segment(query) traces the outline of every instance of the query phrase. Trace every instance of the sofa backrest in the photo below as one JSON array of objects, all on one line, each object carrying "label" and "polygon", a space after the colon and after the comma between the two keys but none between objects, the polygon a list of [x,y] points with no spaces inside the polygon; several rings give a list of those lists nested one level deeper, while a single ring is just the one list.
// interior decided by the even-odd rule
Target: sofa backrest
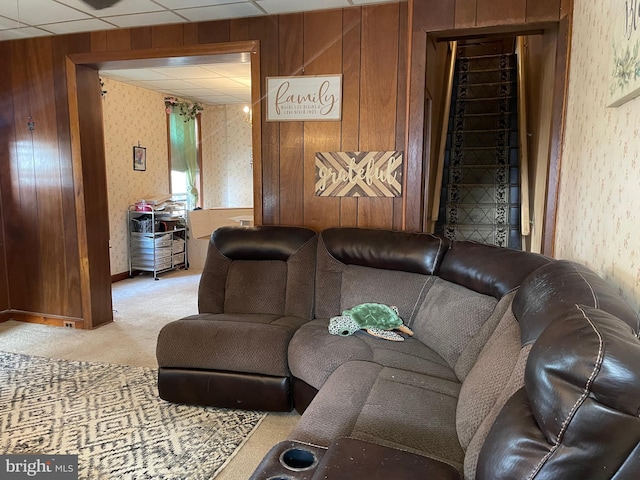
[{"label": "sofa backrest", "polygon": [[442,262],[438,275],[442,278],[480,293],[493,296],[498,299],[502,298],[506,293],[520,286],[529,274],[541,266],[553,261],[549,258],[538,254],[502,248],[470,241],[454,241]]},{"label": "sofa backrest", "polygon": [[566,260],[559,260],[544,266],[524,281],[515,298],[513,308],[522,328],[522,344],[535,341],[543,330],[550,324],[563,317],[568,309],[577,304],[581,304],[604,310],[621,319],[636,331],[640,328],[638,315],[607,282],[586,266]]},{"label": "sofa backrest", "polygon": [[312,230],[299,227],[273,226],[246,227],[220,227],[211,236],[208,251],[199,286],[198,305],[199,313],[257,313],[300,317],[310,319],[313,311],[314,280],[317,246],[317,234]]},{"label": "sofa backrest", "polygon": [[316,318],[329,318],[361,303],[374,302],[397,306],[405,323],[410,324],[434,279],[433,275],[437,272],[449,244],[447,240],[428,234],[400,232],[385,230],[357,228],[332,228],[320,232],[318,249],[315,312]]}]

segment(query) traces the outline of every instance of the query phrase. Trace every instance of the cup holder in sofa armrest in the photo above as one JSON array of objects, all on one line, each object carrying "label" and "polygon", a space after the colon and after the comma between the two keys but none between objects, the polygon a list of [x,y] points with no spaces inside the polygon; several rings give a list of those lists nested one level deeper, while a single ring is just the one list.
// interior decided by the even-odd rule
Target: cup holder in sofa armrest
[{"label": "cup holder in sofa armrest", "polygon": [[294,447],[283,451],[279,458],[281,464],[286,468],[293,471],[302,471],[314,468],[318,464],[318,459],[315,453],[306,448],[298,447]]},{"label": "cup holder in sofa armrest", "polygon": [[293,441],[284,441],[277,444],[268,452],[250,478],[250,480],[311,480],[319,461],[326,452],[326,448],[314,445]]}]

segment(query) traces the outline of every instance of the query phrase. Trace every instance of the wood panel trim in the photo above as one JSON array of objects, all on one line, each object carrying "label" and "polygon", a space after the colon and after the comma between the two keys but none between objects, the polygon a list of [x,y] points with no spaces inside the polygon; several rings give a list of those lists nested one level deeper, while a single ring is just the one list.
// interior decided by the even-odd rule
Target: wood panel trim
[{"label": "wood panel trim", "polygon": [[147,60],[151,67],[156,64],[153,60],[173,59],[170,66],[176,66],[200,63],[207,63],[209,56],[214,55],[236,54],[241,53],[253,53],[257,51],[259,42],[255,40],[250,41],[228,42],[223,43],[175,47],[163,47],[133,50],[109,51],[70,54],[69,58],[75,64],[84,65],[101,70],[108,62],[110,68],[118,68],[118,62],[127,62],[131,60],[139,60],[141,69],[145,67],[143,60]]},{"label": "wood panel trim", "polygon": [[84,183],[82,172],[82,164],[77,86],[76,67],[75,63],[67,55],[66,62],[68,100],[71,148],[71,155],[75,196],[75,204],[77,223],[78,249],[80,263],[80,276],[79,280],[81,295],[82,314],[87,327],[91,328],[93,323],[91,303],[92,303],[90,287],[89,252],[87,230],[87,220],[85,208]]},{"label": "wood panel trim", "polygon": [[75,329],[86,329],[87,326],[83,318],[51,315],[10,309],[0,312],[0,322],[12,320],[27,323],[33,323],[46,325],[50,326],[65,327],[65,322],[72,322]]},{"label": "wood panel trim", "polygon": [[254,41],[251,50],[251,88],[252,142],[253,168],[253,203],[254,225],[262,225],[263,221],[263,199],[262,172],[263,168],[262,157],[262,108],[262,104],[261,100],[262,96],[261,69],[261,53],[259,41]]},{"label": "wood panel trim", "polygon": [[542,253],[548,256],[553,256],[555,252],[555,242],[560,175],[562,159],[562,147],[564,138],[568,93],[568,78],[570,63],[572,12],[560,20],[557,38],[554,95],[551,125],[551,136],[546,204],[543,232]]}]

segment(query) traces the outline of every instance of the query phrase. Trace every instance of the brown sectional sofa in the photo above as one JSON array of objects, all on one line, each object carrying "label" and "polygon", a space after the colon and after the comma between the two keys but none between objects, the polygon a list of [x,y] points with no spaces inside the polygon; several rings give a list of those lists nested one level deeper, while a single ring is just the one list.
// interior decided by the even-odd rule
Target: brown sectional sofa
[{"label": "brown sectional sofa", "polygon": [[[161,397],[175,402],[287,411],[292,405],[303,415],[287,441],[275,446],[251,479],[456,478],[479,479],[640,479],[640,349],[638,315],[598,275],[576,263],[469,242],[451,242],[431,235],[356,228],[332,228],[318,233],[294,227],[257,227],[250,229],[224,228],[213,233],[199,291],[201,314],[167,324],[158,338],[159,388]],[[328,334],[328,319],[364,301],[395,305],[415,335],[401,343],[381,340],[360,332],[345,338]]]}]

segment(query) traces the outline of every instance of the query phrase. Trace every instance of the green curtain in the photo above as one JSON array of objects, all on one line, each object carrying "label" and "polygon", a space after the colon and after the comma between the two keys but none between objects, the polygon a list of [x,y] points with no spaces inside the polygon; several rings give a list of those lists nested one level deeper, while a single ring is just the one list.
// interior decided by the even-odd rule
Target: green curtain
[{"label": "green curtain", "polygon": [[187,180],[187,192],[189,199],[189,207],[193,208],[197,205],[198,199],[198,191],[196,187],[196,180],[199,172],[198,170],[196,136],[196,125],[195,120],[176,112],[170,114],[170,121],[171,169],[178,171],[185,172]]}]

